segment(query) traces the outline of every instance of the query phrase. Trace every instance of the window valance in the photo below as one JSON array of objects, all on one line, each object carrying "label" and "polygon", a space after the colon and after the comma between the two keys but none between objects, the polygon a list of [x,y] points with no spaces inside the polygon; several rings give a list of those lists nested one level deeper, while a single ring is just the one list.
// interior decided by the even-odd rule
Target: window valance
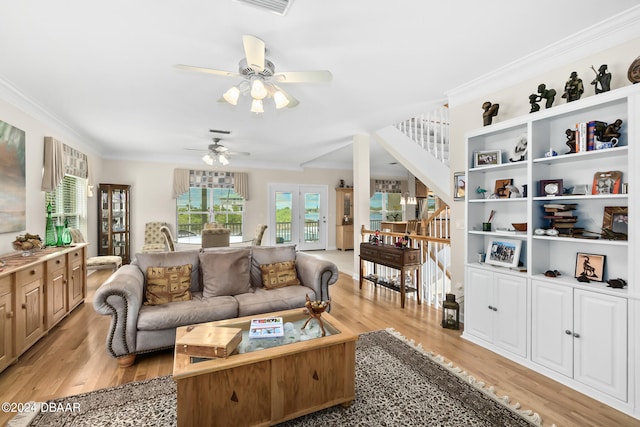
[{"label": "window valance", "polygon": [[371,195],[377,192],[384,193],[403,193],[407,191],[408,187],[408,182],[403,180],[391,180],[371,179]]},{"label": "window valance", "polygon": [[87,155],[51,137],[44,137],[44,155],[43,174],[41,186],[41,190],[47,192],[55,190],[60,184],[65,174],[86,179],[88,178],[88,160]]},{"label": "window valance", "polygon": [[190,187],[203,188],[231,188],[246,200],[249,200],[248,177],[248,173],[235,172],[211,171],[180,169],[174,169],[174,186],[173,197],[176,198],[188,191]]}]

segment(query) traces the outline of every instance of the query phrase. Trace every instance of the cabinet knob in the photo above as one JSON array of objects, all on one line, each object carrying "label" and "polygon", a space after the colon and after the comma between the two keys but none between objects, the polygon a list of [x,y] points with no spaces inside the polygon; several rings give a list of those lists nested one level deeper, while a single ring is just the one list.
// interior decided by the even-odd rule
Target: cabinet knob
[{"label": "cabinet knob", "polygon": [[9,319],[13,318],[13,314],[14,316],[13,312],[8,312],[6,315],[7,318]]},{"label": "cabinet knob", "polygon": [[565,330],[565,334],[570,335],[572,335],[572,332],[569,330]]},{"label": "cabinet knob", "polygon": [[35,275],[36,273],[36,271],[35,270],[31,270],[30,273],[31,275]]},{"label": "cabinet knob", "polygon": [[26,304],[23,303],[21,306],[23,309],[26,309]]},{"label": "cabinet knob", "polygon": [[492,306],[488,306],[488,309],[493,310],[493,307]]},{"label": "cabinet knob", "polygon": [[576,333],[575,333],[572,335],[576,338],[580,338],[580,334]]},{"label": "cabinet knob", "polygon": [[492,309],[494,312],[498,311],[497,307],[493,307]]},{"label": "cabinet knob", "polygon": [[56,264],[60,264],[61,261],[60,260],[56,260]]}]

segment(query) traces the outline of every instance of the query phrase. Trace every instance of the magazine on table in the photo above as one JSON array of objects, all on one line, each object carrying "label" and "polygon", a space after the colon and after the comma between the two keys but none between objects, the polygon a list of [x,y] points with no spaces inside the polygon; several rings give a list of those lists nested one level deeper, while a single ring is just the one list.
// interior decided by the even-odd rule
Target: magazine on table
[{"label": "magazine on table", "polygon": [[249,338],[272,338],[284,336],[283,317],[267,317],[265,318],[260,318],[252,319],[249,331]]}]

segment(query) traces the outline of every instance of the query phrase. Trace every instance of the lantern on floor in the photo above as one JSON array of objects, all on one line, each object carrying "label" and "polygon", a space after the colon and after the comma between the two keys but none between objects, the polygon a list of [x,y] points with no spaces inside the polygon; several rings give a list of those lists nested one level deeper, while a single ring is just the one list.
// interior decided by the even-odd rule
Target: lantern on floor
[{"label": "lantern on floor", "polygon": [[459,330],[459,304],[455,300],[455,294],[446,294],[445,300],[442,305],[442,328],[454,329]]}]

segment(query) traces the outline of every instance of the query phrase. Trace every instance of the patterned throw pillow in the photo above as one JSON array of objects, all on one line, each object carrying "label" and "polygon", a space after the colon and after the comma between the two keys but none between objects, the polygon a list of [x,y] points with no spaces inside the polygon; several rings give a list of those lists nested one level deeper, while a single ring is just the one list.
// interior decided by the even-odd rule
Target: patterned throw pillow
[{"label": "patterned throw pillow", "polygon": [[265,289],[274,289],[287,286],[296,285],[300,285],[300,281],[297,277],[297,272],[295,266],[295,261],[286,261],[260,265],[260,268],[262,272],[262,283]]},{"label": "patterned throw pillow", "polygon": [[184,301],[191,300],[192,296],[190,291],[192,264],[188,264],[180,266],[158,267],[148,267],[147,272],[146,305],[158,305],[178,301]]}]

